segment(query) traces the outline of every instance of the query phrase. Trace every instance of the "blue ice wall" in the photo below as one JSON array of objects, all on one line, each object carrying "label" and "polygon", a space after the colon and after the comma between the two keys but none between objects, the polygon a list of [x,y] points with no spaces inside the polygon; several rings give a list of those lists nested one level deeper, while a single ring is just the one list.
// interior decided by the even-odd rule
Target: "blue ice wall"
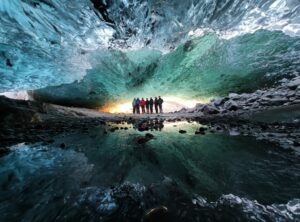
[{"label": "blue ice wall", "polygon": [[146,94],[155,91],[161,94],[177,94],[188,97],[215,96],[224,94],[230,91],[249,91],[274,84],[278,78],[299,75],[300,0],[188,0],[169,0],[165,1],[147,0],[71,0],[2,0],[0,4],[0,92],[39,89],[52,85],[54,90],[43,90],[43,98],[52,98],[60,100],[71,98],[86,103],[86,99],[99,102],[124,97],[130,97],[141,91]]}]

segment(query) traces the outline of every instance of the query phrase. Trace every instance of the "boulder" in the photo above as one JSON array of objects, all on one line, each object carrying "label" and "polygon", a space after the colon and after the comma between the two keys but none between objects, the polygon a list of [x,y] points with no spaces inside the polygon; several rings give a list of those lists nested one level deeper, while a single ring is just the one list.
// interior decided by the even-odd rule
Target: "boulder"
[{"label": "boulder", "polygon": [[212,105],[207,104],[209,105],[204,105],[202,109],[200,110],[205,114],[217,114],[221,112],[214,106]]},{"label": "boulder", "polygon": [[278,106],[283,104],[285,103],[290,101],[287,98],[283,97],[276,97],[272,98],[266,97],[262,97],[260,103],[267,106]]},{"label": "boulder", "polygon": [[154,137],[154,135],[150,133],[146,133],[145,136],[146,138],[153,139]]},{"label": "boulder", "polygon": [[138,144],[143,144],[149,141],[149,139],[143,136],[138,136],[140,137],[136,137],[136,139],[135,139]]},{"label": "boulder", "polygon": [[145,222],[172,222],[171,217],[167,208],[168,207],[163,206],[159,206],[161,207],[158,207],[148,210],[144,216],[142,221]]},{"label": "boulder", "polygon": [[225,109],[231,111],[235,111],[239,109],[239,106],[238,105],[235,101],[231,100],[227,100],[229,101],[225,102],[224,107]]},{"label": "boulder", "polygon": [[217,99],[216,98],[213,102],[214,105],[217,106],[221,106],[224,102],[225,101],[221,98]]},{"label": "boulder", "polygon": [[240,97],[239,94],[235,93],[229,93],[228,97],[231,99],[238,99]]},{"label": "boulder", "polygon": [[291,89],[294,90],[299,86],[300,86],[300,78],[299,77],[294,79],[288,83],[287,84],[286,86]]}]

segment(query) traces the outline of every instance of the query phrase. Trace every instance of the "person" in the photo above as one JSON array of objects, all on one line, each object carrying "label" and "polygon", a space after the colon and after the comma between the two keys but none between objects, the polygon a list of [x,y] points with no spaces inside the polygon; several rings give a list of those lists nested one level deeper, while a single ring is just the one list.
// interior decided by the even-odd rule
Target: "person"
[{"label": "person", "polygon": [[149,102],[148,98],[146,98],[146,109],[148,115],[149,113],[150,101]]},{"label": "person", "polygon": [[140,100],[138,97],[136,100],[136,113],[139,114],[140,114]]},{"label": "person", "polygon": [[158,107],[159,103],[158,105],[158,100],[156,96],[154,100],[154,104],[156,115],[158,112]]},{"label": "person", "polygon": [[159,112],[162,113],[163,113],[162,105],[164,101],[163,100],[160,95],[158,99]]},{"label": "person", "polygon": [[153,106],[154,102],[151,96],[149,102],[150,109],[150,113],[153,114]]},{"label": "person", "polygon": [[134,115],[136,112],[136,98],[134,98],[132,102],[133,112]]},{"label": "person", "polygon": [[146,103],[143,97],[140,101],[140,105],[142,110],[143,115],[145,112],[145,107]]}]

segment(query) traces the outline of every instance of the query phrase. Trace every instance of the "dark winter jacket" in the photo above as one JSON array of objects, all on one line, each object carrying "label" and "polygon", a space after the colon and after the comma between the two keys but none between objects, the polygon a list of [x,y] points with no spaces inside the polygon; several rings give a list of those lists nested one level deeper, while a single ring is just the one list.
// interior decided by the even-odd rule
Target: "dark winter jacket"
[{"label": "dark winter jacket", "polygon": [[164,99],[160,98],[158,100],[158,104],[161,105],[162,105],[164,101],[162,100]]},{"label": "dark winter jacket", "polygon": [[146,107],[148,108],[150,105],[150,101],[148,100],[146,100]]},{"label": "dark winter jacket", "polygon": [[136,101],[136,105],[139,106],[140,104],[140,100],[138,98]]},{"label": "dark winter jacket", "polygon": [[149,101],[149,105],[152,106],[153,106],[154,102],[153,99],[150,99]]}]

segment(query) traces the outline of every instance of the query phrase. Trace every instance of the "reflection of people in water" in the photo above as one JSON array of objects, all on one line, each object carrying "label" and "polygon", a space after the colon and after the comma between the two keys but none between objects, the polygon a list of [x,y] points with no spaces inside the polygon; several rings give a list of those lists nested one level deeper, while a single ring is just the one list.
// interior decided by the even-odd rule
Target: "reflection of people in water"
[{"label": "reflection of people in water", "polygon": [[133,128],[138,130],[141,131],[145,131],[152,130],[150,131],[156,130],[161,131],[164,127],[163,120],[159,120],[155,119],[157,120],[146,120],[141,122],[137,122],[133,124]]}]

